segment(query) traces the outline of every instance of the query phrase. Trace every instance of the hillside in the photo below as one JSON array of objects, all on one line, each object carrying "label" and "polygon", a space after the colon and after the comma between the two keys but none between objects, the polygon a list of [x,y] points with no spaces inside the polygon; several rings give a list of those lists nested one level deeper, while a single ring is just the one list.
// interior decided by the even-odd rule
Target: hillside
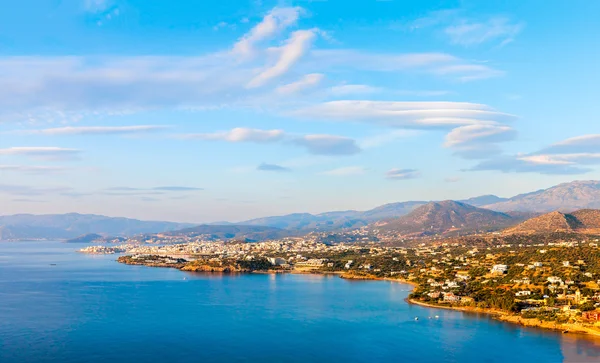
[{"label": "hillside", "polygon": [[407,215],[394,219],[376,223],[371,227],[384,231],[395,232],[401,235],[412,236],[443,234],[463,232],[468,233],[479,231],[497,230],[517,222],[514,218],[506,214],[476,207],[461,202],[451,201],[445,201],[441,202],[433,202],[419,207]]},{"label": "hillside", "polygon": [[292,235],[292,232],[277,228],[262,226],[227,225],[226,225],[201,225],[193,227],[164,233],[161,234],[172,236],[202,237],[210,239],[227,239],[244,240],[250,242],[281,238]]},{"label": "hillside", "polygon": [[580,209],[593,209],[600,208],[600,181],[575,181],[570,183],[565,183],[546,189],[530,193],[518,195],[502,202],[491,203],[484,206],[486,208],[503,212],[514,211],[548,212],[557,210],[564,212],[568,212]]},{"label": "hillside", "polygon": [[69,214],[40,215],[22,214],[7,216],[0,216],[0,240],[39,239],[68,239],[89,234],[97,234],[115,236],[129,236],[142,233],[155,233],[179,229],[191,226],[191,224],[156,221],[142,221],[134,219],[109,217],[97,215],[71,213]]},{"label": "hillside", "polygon": [[542,233],[565,232],[597,232],[600,228],[600,210],[594,210],[586,209],[567,214],[557,211],[545,214],[525,221],[516,226],[503,231],[507,234],[529,234]]}]

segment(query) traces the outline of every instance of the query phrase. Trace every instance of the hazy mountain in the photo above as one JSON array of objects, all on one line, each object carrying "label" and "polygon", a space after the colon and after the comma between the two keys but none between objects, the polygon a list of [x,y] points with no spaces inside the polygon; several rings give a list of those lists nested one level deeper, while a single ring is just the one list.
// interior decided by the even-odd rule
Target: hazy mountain
[{"label": "hazy mountain", "polygon": [[467,199],[461,200],[460,201],[460,202],[474,206],[479,207],[496,203],[500,203],[508,200],[507,198],[503,198],[493,195],[485,195],[483,196],[475,197]]},{"label": "hazy mountain", "polygon": [[441,202],[432,202],[417,208],[407,215],[398,218],[375,223],[372,227],[384,231],[389,231],[396,232],[401,235],[425,235],[444,234],[454,232],[467,232],[497,230],[513,224],[517,223],[514,218],[506,214],[476,207],[461,202],[451,201],[443,201]]},{"label": "hazy mountain", "polygon": [[205,238],[214,239],[230,239],[252,241],[260,241],[264,240],[282,238],[294,234],[290,231],[272,227],[260,226],[230,225],[201,225],[197,226],[164,233],[164,234],[173,236],[184,235],[190,237],[197,237],[201,236]]},{"label": "hazy mountain", "polygon": [[527,234],[540,233],[563,232],[597,232],[600,228],[600,210],[585,209],[569,213],[564,213],[557,211],[551,212],[525,221],[512,228],[505,230],[506,234]]},{"label": "hazy mountain", "polygon": [[565,212],[581,209],[592,208],[590,209],[600,208],[600,181],[573,181],[575,182],[561,184],[550,188],[530,193],[518,195],[505,201],[488,204],[483,207],[490,209],[505,212],[510,211],[522,211],[545,212],[553,211],[557,210]]},{"label": "hazy mountain", "polygon": [[97,215],[71,213],[69,214],[39,215],[23,214],[4,216],[0,216],[0,240],[15,239],[67,239],[88,234],[97,234],[113,236],[128,236],[143,233],[155,233],[179,229],[191,226],[193,224],[155,221],[142,221],[134,219],[109,217]]},{"label": "hazy mountain", "polygon": [[367,225],[372,222],[383,219],[401,216],[408,213],[418,206],[425,204],[427,202],[401,202],[388,204],[366,211],[346,211],[328,212],[315,215],[307,213],[299,213],[254,219],[237,223],[239,225],[244,225],[267,226],[290,230],[301,231],[317,230],[320,231],[329,231],[348,228],[358,228]]}]

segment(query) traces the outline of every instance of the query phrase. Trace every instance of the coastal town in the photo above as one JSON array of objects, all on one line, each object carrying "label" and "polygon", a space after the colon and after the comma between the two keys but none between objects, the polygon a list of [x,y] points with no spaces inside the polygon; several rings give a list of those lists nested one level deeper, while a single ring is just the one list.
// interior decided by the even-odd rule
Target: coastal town
[{"label": "coastal town", "polygon": [[84,253],[120,253],[118,261],[127,264],[177,268],[185,271],[214,272],[304,273],[335,274],[348,279],[387,279],[411,284],[415,287],[409,298],[410,302],[427,306],[493,314],[499,319],[527,325],[560,330],[564,332],[581,332],[600,335],[600,256],[599,239],[593,236],[558,234],[503,238],[492,233],[485,236],[416,242],[386,243],[371,241],[356,243],[323,243],[317,236],[292,238],[253,243],[234,241],[213,241],[199,239],[182,243],[152,244],[135,241],[120,245],[106,245],[90,246],[80,250]]}]

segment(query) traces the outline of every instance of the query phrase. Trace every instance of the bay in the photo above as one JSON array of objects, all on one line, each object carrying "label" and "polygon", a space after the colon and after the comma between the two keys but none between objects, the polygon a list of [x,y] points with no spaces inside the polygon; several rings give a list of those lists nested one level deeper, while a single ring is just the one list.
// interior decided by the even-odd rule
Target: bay
[{"label": "bay", "polygon": [[405,302],[411,286],[387,281],[348,281],[335,276],[246,274],[230,275],[184,273],[177,270],[117,264],[115,255],[83,255],[75,251],[83,246],[54,242],[2,242],[0,246],[0,362],[374,362],[600,362],[600,339],[523,327],[493,320],[488,316],[414,306]]}]

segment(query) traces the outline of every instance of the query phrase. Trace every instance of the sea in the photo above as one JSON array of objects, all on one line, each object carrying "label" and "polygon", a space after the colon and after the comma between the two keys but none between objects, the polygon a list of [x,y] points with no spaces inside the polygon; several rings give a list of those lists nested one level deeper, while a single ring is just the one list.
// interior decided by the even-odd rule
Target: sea
[{"label": "sea", "polygon": [[518,326],[493,320],[489,316],[409,305],[405,300],[411,289],[409,285],[386,281],[348,281],[335,276],[281,274],[207,274],[187,273],[174,269],[124,265],[116,262],[117,255],[87,255],[76,252],[82,245],[48,241],[36,242],[0,242],[0,363],[27,362],[170,362],[430,362],[600,362],[600,339]]}]

